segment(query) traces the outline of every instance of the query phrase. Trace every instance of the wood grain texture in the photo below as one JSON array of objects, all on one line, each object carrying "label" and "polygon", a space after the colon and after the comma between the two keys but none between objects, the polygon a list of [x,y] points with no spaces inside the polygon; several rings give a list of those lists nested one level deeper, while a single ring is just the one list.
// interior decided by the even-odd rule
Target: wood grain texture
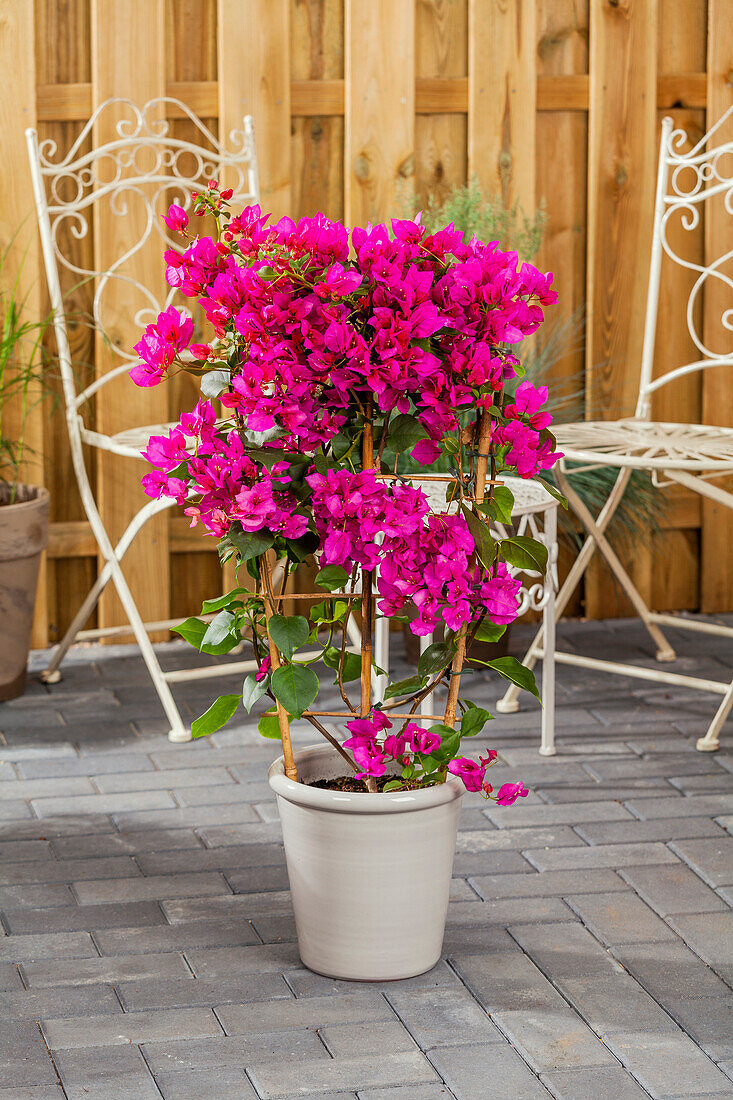
[{"label": "wood grain texture", "polygon": [[354,224],[378,221],[393,213],[401,186],[411,182],[414,171],[415,15],[414,0],[346,0],[345,45],[346,112],[345,119],[345,210],[347,222]]},{"label": "wood grain texture", "polygon": [[414,189],[420,206],[426,204],[431,198],[442,201],[451,189],[467,183],[467,117],[460,113],[446,113],[436,110],[439,89],[442,97],[446,84],[460,89],[463,108],[456,106],[456,112],[467,107],[468,83],[468,0],[418,0],[416,11],[416,105],[415,136],[415,174]]},{"label": "wood grain texture", "polygon": [[[610,419],[633,413],[638,387],[651,238],[656,162],[656,32],[658,12],[656,0],[591,0],[590,9],[587,300],[588,305],[586,407],[588,416]],[[591,617],[626,611],[626,599],[610,584],[608,570],[596,561],[585,577],[585,613]],[[651,600],[652,558],[644,541],[628,557],[632,577],[644,599]]]},{"label": "wood grain texture", "polygon": [[[40,263],[24,133],[25,127],[36,126],[35,107],[36,78],[33,43],[33,14],[25,0],[1,0],[0,5],[0,62],[6,89],[12,89],[12,94],[0,95],[0,133],[4,158],[2,198],[0,205],[0,256],[5,257],[0,272],[0,288],[4,295],[15,290],[16,302],[22,307],[21,321],[38,319],[40,311],[39,281]],[[24,415],[20,398],[8,402],[2,413],[2,435],[12,442],[25,439],[24,460],[19,472],[21,479],[36,484],[44,484],[44,440],[45,414],[40,402],[42,390],[33,384],[28,394],[29,413]],[[47,597],[45,554],[40,569],[32,645],[47,644]],[[17,367],[25,365],[34,354],[34,340],[29,338],[17,345]],[[7,368],[14,369],[12,360]]]},{"label": "wood grain texture", "polygon": [[[113,5],[92,0],[92,79],[95,103],[101,103],[111,97],[126,96],[142,104],[165,93],[165,49],[164,0],[121,0]],[[142,616],[153,621],[169,617],[169,554],[166,515],[159,516],[146,525],[125,557],[124,572]],[[97,501],[106,530],[114,543],[146,499],[140,486],[143,464],[97,451]],[[137,389],[125,375],[106,385],[96,399],[96,429],[108,435],[138,425],[166,422],[168,397],[165,388]],[[115,214],[108,197],[94,204],[94,264],[97,271],[106,271],[142,235],[146,220],[144,204],[129,193],[126,217]],[[111,345],[130,350],[139,338],[139,325],[134,321],[135,312],[148,303],[122,280],[110,280],[104,292],[102,322]],[[158,288],[161,277],[160,240],[156,233],[125,265],[123,272],[147,287]],[[99,602],[99,626],[118,625],[126,620],[116,595],[110,585]],[[100,377],[119,362],[98,330],[96,334],[96,371]],[[95,126],[93,137],[96,146],[115,137],[115,111],[105,112]]]},{"label": "wood grain texture", "polygon": [[[706,500],[703,505],[701,580],[701,611],[729,611],[733,609],[733,557],[730,550],[733,540],[733,511]],[[708,131],[733,103],[733,22],[730,5],[726,0],[708,0],[708,58],[707,125]],[[733,307],[733,295],[729,286],[720,280],[709,278],[705,284],[703,333],[705,346],[715,353],[730,353],[732,342],[731,330],[723,327],[722,315]],[[733,372],[728,367],[706,370],[703,381],[703,422],[733,427]],[[733,249],[733,218],[725,208],[722,195],[706,202],[705,225],[705,263],[709,264]],[[733,120],[729,119],[710,142],[714,146],[733,140]],[[729,260],[718,269],[730,280],[733,275],[733,263]],[[720,164],[726,175],[730,175],[730,155]],[[723,488],[733,492],[733,477],[721,483]]]},{"label": "wood grain texture", "polygon": [[508,206],[518,202],[527,213],[534,209],[536,165],[535,156],[536,97],[537,72],[535,58],[537,37],[535,0],[469,0],[469,70],[468,149],[469,173],[476,176],[487,192],[502,195]]},{"label": "wood grain texture", "polygon": [[289,0],[218,0],[218,60],[220,136],[226,143],[231,130],[241,130],[243,115],[251,114],[254,120],[263,208],[271,212],[276,219],[291,212],[291,185],[289,140],[290,120]]}]

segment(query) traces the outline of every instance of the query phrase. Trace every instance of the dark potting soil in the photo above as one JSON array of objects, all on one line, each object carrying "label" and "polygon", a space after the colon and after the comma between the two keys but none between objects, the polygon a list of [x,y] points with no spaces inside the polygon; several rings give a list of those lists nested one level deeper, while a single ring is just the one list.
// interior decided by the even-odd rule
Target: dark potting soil
[{"label": "dark potting soil", "polygon": [[[357,779],[352,775],[345,775],[330,779],[322,779],[310,781],[306,785],[322,789],[333,790],[348,792],[366,792],[367,789],[364,781]],[[381,792],[388,781],[395,778],[393,775],[386,774],[383,776],[376,778],[377,792]]]}]

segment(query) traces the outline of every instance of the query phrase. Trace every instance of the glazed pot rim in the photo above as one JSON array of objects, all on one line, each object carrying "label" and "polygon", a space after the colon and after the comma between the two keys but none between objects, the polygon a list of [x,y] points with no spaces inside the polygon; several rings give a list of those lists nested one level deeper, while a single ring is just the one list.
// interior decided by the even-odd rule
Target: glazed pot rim
[{"label": "glazed pot rim", "polygon": [[[445,783],[412,791],[396,791],[374,795],[367,792],[346,792],[318,788],[290,780],[285,774],[284,757],[280,756],[271,765],[268,771],[268,781],[275,794],[294,804],[328,812],[366,815],[377,814],[392,814],[423,810],[446,804],[462,797],[464,790],[462,782],[456,777],[449,776]],[[332,759],[336,753],[329,745],[316,744],[303,747],[294,753],[296,765],[306,764],[322,756]]]}]

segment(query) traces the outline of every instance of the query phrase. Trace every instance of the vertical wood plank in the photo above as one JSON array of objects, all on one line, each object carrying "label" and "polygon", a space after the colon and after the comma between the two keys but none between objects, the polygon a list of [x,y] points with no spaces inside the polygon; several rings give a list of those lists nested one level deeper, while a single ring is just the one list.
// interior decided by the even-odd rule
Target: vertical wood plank
[{"label": "vertical wood plank", "polygon": [[219,0],[218,15],[219,134],[225,145],[232,130],[241,130],[243,115],[252,114],[254,121],[263,209],[272,212],[275,219],[291,213],[290,178],[290,74],[289,51],[289,0]]},{"label": "vertical wood plank", "polygon": [[[709,501],[703,503],[701,581],[701,611],[722,612],[733,610],[733,575],[730,546],[733,541],[733,512]],[[709,0],[708,11],[707,104],[707,129],[713,126],[733,101],[733,23],[730,6],[725,0]],[[704,292],[704,341],[707,347],[719,353],[725,349],[729,354],[731,346],[731,333],[720,323],[724,312],[731,309],[730,289],[719,280],[707,279]],[[705,372],[703,384],[703,418],[706,423],[733,427],[733,379],[729,368],[714,368]],[[705,263],[709,264],[733,248],[733,218],[726,210],[721,196],[706,202],[705,225]],[[711,144],[716,145],[733,140],[733,121],[729,120],[713,137]],[[730,279],[733,266],[729,261],[721,269]],[[722,486],[733,492],[733,478],[727,478]],[[724,172],[728,172],[730,158],[726,158]]]},{"label": "vertical wood plank", "polygon": [[[292,215],[295,219],[321,212],[334,219],[344,219],[344,119],[339,117],[313,116],[292,118],[291,123],[291,193]],[[290,73],[292,81],[308,81],[344,79],[344,0],[290,0]]]},{"label": "vertical wood plank", "polygon": [[[452,189],[467,183],[467,114],[443,113],[430,115],[419,114],[415,121],[415,192],[419,205],[426,205],[431,198],[442,202]],[[468,19],[467,0],[418,0],[416,10],[416,78],[437,78],[442,79],[468,76]]]},{"label": "vertical wood plank", "polygon": [[[3,293],[15,291],[17,301],[23,305],[22,320],[35,321],[40,317],[39,279],[40,275],[39,255],[24,133],[25,127],[36,125],[35,108],[34,19],[33,7],[24,0],[0,0],[0,61],[6,92],[0,99],[0,136],[4,159],[2,197],[0,205],[0,253],[5,259],[0,275]],[[45,414],[41,405],[37,405],[24,420],[19,402],[9,402],[3,414],[3,433],[13,442],[24,430],[26,446],[20,478],[32,484],[43,484],[43,433]],[[47,644],[46,568],[44,555],[39,577],[32,645],[39,646]],[[33,350],[33,341],[24,341],[17,348],[18,365],[26,363]],[[30,403],[38,403],[40,392],[34,385],[29,395]]]},{"label": "vertical wood plank", "polygon": [[535,209],[536,49],[536,0],[469,0],[469,90],[468,145],[469,174],[476,176],[482,187],[490,194],[501,194],[507,206],[517,203],[528,213]]},{"label": "vertical wood plank", "polygon": [[[36,78],[39,85],[91,81],[90,0],[35,0]],[[45,483],[49,489],[51,522],[85,520],[85,515],[72,467],[66,419],[62,414],[63,396],[59,372],[52,369],[46,382],[53,391],[57,410],[45,423]],[[48,560],[46,572],[48,592],[48,638],[50,643],[59,641],[96,578],[97,562],[95,556]],[[67,313],[67,330],[74,370],[82,388],[94,380],[94,331],[89,319],[92,313],[93,285],[62,266],[59,273]],[[78,269],[93,270],[93,228],[80,239],[71,234],[70,225],[62,222],[58,227],[57,240],[60,250]],[[60,151],[70,149],[84,125],[80,122],[41,122],[38,127],[40,141],[53,140]],[[41,278],[41,316],[48,315],[50,304],[45,279]],[[86,454],[88,474],[94,487],[96,472],[92,452]],[[55,355],[55,336],[49,329],[45,343],[50,356]],[[96,609],[85,627],[97,626]],[[94,421],[93,401],[88,419]]]},{"label": "vertical wood plank", "polygon": [[[165,93],[165,0],[119,0],[111,5],[101,0],[92,0],[92,86],[95,106],[112,97],[128,97],[140,105]],[[126,555],[123,570],[144,619],[155,620],[168,618],[170,604],[168,518],[164,512],[146,525]],[[103,521],[113,543],[146,500],[139,482],[145,468],[143,463],[98,451],[98,502]],[[97,427],[102,433],[111,434],[136,425],[166,422],[168,396],[164,386],[148,390],[137,389],[125,375],[104,386],[97,399]],[[128,194],[128,216],[115,215],[107,198],[94,205],[95,267],[103,272],[143,234],[146,216],[143,203]],[[141,304],[132,289],[122,281],[110,280],[104,292],[105,323],[111,344],[130,349],[140,336],[133,316]],[[155,233],[125,265],[125,273],[144,285],[157,290],[161,279],[160,237]],[[126,621],[111,585],[99,603],[99,620],[101,627]],[[103,112],[94,130],[95,146],[110,140],[115,136],[115,111]],[[96,340],[96,364],[99,377],[119,362],[98,333]]]},{"label": "vertical wood plank", "polygon": [[401,185],[410,180],[414,172],[415,6],[415,0],[346,0],[345,41],[345,205],[347,222],[352,225],[381,220],[396,213]]},{"label": "vertical wood plank", "polygon": [[[652,226],[656,164],[656,54],[657,0],[590,0],[588,223],[587,297],[588,304],[586,409],[590,417],[612,418],[632,414],[638,389]],[[586,573],[585,594],[587,616],[624,613],[625,608],[616,586],[609,583],[606,568],[597,563]],[[644,598],[651,599],[652,557],[643,547],[636,547],[631,564],[632,576]]]}]

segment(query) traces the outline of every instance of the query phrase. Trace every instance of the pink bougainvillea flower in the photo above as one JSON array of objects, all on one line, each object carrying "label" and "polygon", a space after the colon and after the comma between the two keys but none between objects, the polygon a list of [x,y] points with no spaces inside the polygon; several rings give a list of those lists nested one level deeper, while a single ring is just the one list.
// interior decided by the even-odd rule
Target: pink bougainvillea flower
[{"label": "pink bougainvillea flower", "polygon": [[430,439],[425,439],[418,442],[412,450],[410,456],[422,465],[430,465],[436,461],[442,453],[442,446],[437,442]]},{"label": "pink bougainvillea flower", "polygon": [[189,220],[186,212],[180,205],[174,204],[170,204],[167,215],[162,215],[162,219],[169,229],[174,232],[184,232],[188,226]]},{"label": "pink bougainvillea flower", "polygon": [[473,792],[481,791],[484,778],[485,768],[466,757],[457,757],[448,763],[448,771],[461,778],[467,790]]},{"label": "pink bougainvillea flower", "polygon": [[415,723],[409,722],[405,729],[406,736],[410,738],[410,746],[412,751],[422,754],[430,754],[439,748],[441,744],[441,738],[438,734],[425,729]]},{"label": "pink bougainvillea flower", "polygon": [[529,792],[524,786],[522,782],[513,784],[509,783],[503,784],[499,789],[496,798],[498,804],[504,806],[512,805],[519,797],[524,798],[528,796]]},{"label": "pink bougainvillea flower", "polygon": [[265,656],[259,666],[258,670],[255,674],[255,682],[261,682],[266,678],[271,669],[271,660],[269,656]]}]

